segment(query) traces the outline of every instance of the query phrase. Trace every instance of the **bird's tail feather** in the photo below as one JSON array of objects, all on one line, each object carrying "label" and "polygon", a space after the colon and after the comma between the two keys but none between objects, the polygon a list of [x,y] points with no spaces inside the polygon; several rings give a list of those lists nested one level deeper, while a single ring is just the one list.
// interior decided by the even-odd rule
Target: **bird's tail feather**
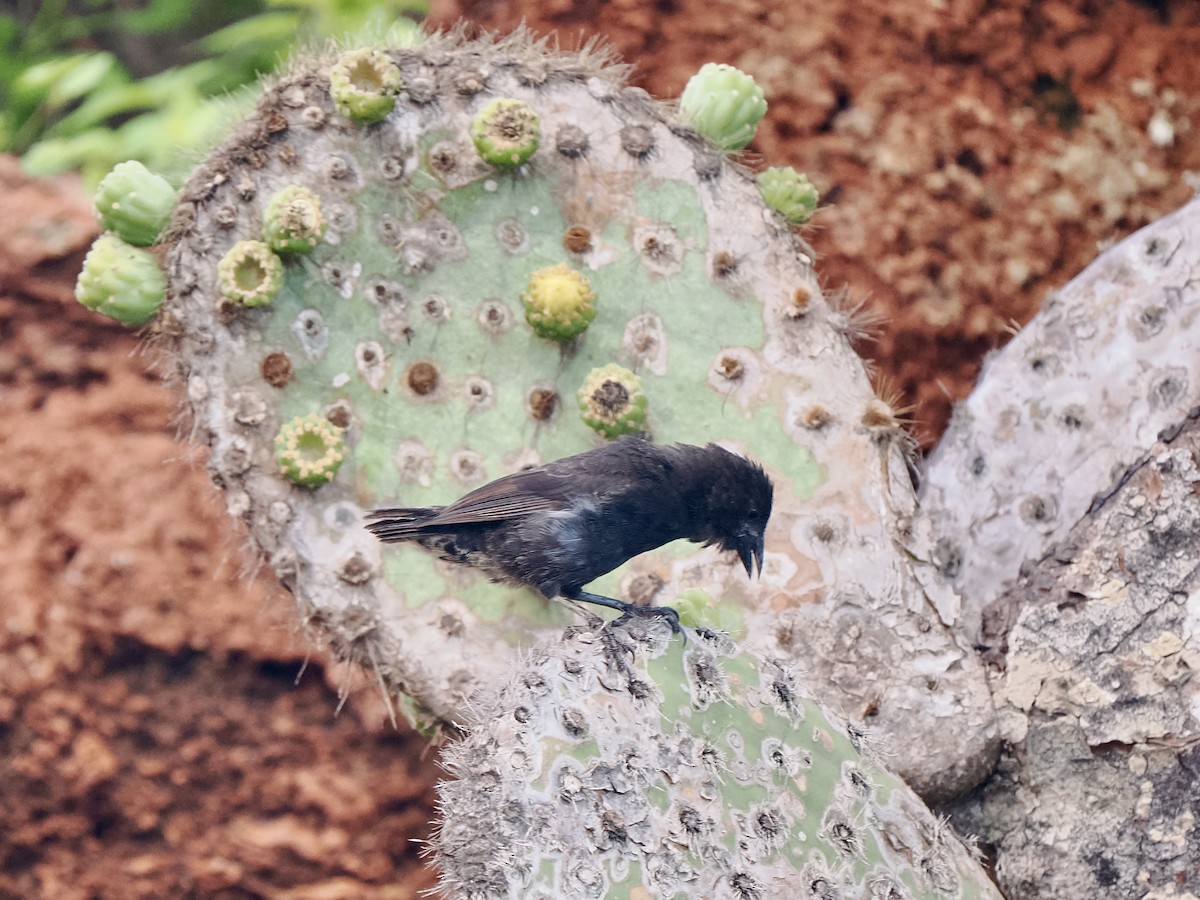
[{"label": "bird's tail feather", "polygon": [[382,541],[387,542],[401,541],[415,537],[422,533],[426,522],[440,513],[443,507],[429,507],[425,508],[384,508],[372,510],[365,517],[370,520],[365,526]]}]

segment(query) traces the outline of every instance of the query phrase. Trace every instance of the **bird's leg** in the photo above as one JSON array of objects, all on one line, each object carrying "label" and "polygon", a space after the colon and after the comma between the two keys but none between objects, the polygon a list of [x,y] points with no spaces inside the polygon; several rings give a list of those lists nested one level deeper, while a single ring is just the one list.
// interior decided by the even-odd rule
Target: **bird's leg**
[{"label": "bird's leg", "polygon": [[570,599],[586,602],[620,611],[622,615],[615,620],[614,624],[620,623],[636,616],[657,616],[666,619],[671,628],[673,633],[681,633],[678,611],[670,607],[658,606],[640,606],[581,590],[576,590],[569,594],[563,594]]}]

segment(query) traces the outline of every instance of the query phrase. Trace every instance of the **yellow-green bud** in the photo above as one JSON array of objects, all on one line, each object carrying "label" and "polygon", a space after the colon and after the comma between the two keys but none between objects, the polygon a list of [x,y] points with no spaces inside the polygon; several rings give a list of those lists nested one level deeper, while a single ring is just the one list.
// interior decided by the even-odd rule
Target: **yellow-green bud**
[{"label": "yellow-green bud", "polygon": [[596,296],[587,279],[564,263],[544,267],[532,273],[525,292],[521,295],[527,321],[537,335],[543,338],[564,343],[569,342],[585,331],[596,316],[596,311],[593,305]]},{"label": "yellow-green bud", "polygon": [[819,201],[819,193],[806,176],[789,167],[771,167],[758,175],[756,181],[764,201],[792,224],[802,224],[808,221],[816,211]]},{"label": "yellow-green bud", "polygon": [[725,150],[738,150],[748,145],[755,135],[757,125],[765,114],[767,107],[763,92],[752,77],[736,68],[725,64],[707,63],[689,81],[679,101],[681,115],[699,132]]},{"label": "yellow-green bud", "polygon": [[218,264],[218,277],[221,293],[228,299],[249,307],[269,304],[282,285],[283,267],[281,260],[265,243],[258,241],[241,241],[234,245]]},{"label": "yellow-green bud", "polygon": [[528,103],[516,99],[497,98],[488,103],[475,117],[470,128],[470,134],[479,155],[486,163],[503,168],[513,168],[523,163],[537,150],[540,140],[540,119]]},{"label": "yellow-green bud", "polygon": [[274,195],[269,202],[264,214],[264,234],[270,247],[278,253],[298,253],[311,251],[324,236],[327,226],[318,197],[308,188],[297,185],[289,185]]},{"label": "yellow-green bud", "polygon": [[155,315],[165,296],[166,286],[165,279],[156,259],[149,251],[133,247],[114,235],[103,235],[94,242],[86,258],[76,285],[76,298],[84,306],[131,327],[143,325]]},{"label": "yellow-green bud", "polygon": [[297,485],[312,488],[316,488],[332,480],[344,459],[345,449],[343,438],[344,429],[334,425],[324,418],[314,413],[292,419],[283,425],[275,437],[275,451],[280,473]]},{"label": "yellow-green bud", "polygon": [[369,47],[343,53],[330,70],[330,86],[331,96],[339,111],[347,117],[365,124],[375,123],[384,119],[394,108],[397,95],[403,87],[403,80],[398,67],[385,52]]},{"label": "yellow-green bud", "polygon": [[113,232],[128,244],[145,247],[155,244],[168,222],[175,198],[175,191],[165,179],[149,170],[139,161],[128,161],[117,164],[101,181],[94,196],[94,208],[97,219],[104,228]]},{"label": "yellow-green bud", "polygon": [[586,378],[578,396],[582,419],[592,430],[609,439],[643,432],[646,420],[647,398],[642,389],[640,378],[628,369],[615,364],[592,370]]}]

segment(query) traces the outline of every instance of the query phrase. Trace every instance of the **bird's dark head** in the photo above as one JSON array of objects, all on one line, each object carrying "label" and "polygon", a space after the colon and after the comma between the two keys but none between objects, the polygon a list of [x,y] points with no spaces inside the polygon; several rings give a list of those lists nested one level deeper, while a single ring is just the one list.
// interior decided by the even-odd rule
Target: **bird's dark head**
[{"label": "bird's dark head", "polygon": [[762,569],[765,531],[772,507],[773,485],[761,465],[711,444],[704,448],[702,498],[702,507],[696,518],[702,522],[701,532],[695,537],[706,543],[716,543],[721,549],[736,552],[751,578]]}]

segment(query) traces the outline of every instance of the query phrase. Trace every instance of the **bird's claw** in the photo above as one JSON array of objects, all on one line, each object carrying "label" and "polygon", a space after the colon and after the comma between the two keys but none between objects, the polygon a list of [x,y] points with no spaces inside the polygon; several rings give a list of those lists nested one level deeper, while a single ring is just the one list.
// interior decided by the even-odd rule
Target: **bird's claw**
[{"label": "bird's claw", "polygon": [[613,621],[612,625],[618,625],[637,617],[655,616],[666,619],[674,634],[678,634],[682,632],[678,611],[671,607],[665,606],[641,606],[627,605],[624,610],[623,614]]}]

